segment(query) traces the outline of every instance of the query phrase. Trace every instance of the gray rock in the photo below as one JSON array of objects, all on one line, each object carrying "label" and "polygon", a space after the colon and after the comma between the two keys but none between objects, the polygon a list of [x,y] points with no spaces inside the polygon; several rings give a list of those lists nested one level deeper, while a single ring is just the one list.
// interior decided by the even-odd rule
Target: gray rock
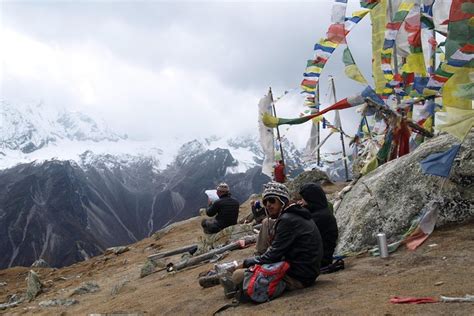
[{"label": "gray rock", "polygon": [[316,169],[312,170],[303,172],[297,176],[294,180],[287,183],[286,184],[289,190],[292,197],[299,198],[299,190],[302,185],[306,183],[313,182],[320,183],[323,181],[329,181],[327,174],[323,171]]},{"label": "gray rock", "polygon": [[158,269],[162,269],[166,268],[166,262],[163,260],[155,260],[147,259],[147,260],[142,268],[140,272],[140,278],[142,278],[149,275],[153,273]]},{"label": "gray rock", "polygon": [[27,277],[27,290],[26,294],[28,301],[31,301],[35,299],[38,294],[40,294],[43,286],[40,280],[38,275],[32,270],[30,270]]},{"label": "gray rock", "polygon": [[376,233],[382,231],[386,233],[389,242],[400,239],[411,225],[412,221],[421,215],[422,210],[432,208],[438,212],[437,227],[450,223],[466,221],[474,218],[474,198],[473,181],[474,177],[473,140],[473,131],[466,138],[453,164],[450,176],[447,180],[441,177],[424,174],[419,162],[431,154],[448,150],[454,144],[460,143],[457,139],[447,134],[441,135],[425,142],[410,154],[385,164],[359,179],[345,195],[335,213],[339,228],[339,240],[337,252],[358,251],[376,244]]},{"label": "gray rock", "polygon": [[113,247],[107,248],[104,254],[108,254],[113,253],[116,255],[118,255],[125,252],[129,251],[131,249],[127,246],[116,246],[118,247]]},{"label": "gray rock", "polygon": [[24,297],[21,295],[20,295],[15,294],[11,295],[6,303],[0,304],[0,310],[3,310],[8,308],[17,306],[18,305],[24,301]]},{"label": "gray rock", "polygon": [[238,224],[227,227],[215,234],[204,234],[198,237],[198,247],[197,251],[192,255],[196,256],[205,253],[209,251],[223,246],[243,238],[247,236],[254,235],[253,228],[252,224]]},{"label": "gray rock", "polygon": [[111,290],[111,295],[113,296],[117,296],[115,295],[119,294],[122,289],[129,281],[128,279],[124,279],[120,281],[115,285],[113,286]]},{"label": "gray rock", "polygon": [[53,299],[49,300],[41,301],[38,306],[45,307],[66,306],[70,306],[79,303],[79,301],[75,299]]},{"label": "gray rock", "polygon": [[73,291],[70,295],[70,296],[86,294],[87,293],[93,293],[99,291],[100,287],[99,286],[96,282],[88,282],[81,284],[81,286],[73,290]]},{"label": "gray rock", "polygon": [[31,266],[31,267],[42,268],[50,268],[50,265],[43,259],[39,259],[35,261]]}]

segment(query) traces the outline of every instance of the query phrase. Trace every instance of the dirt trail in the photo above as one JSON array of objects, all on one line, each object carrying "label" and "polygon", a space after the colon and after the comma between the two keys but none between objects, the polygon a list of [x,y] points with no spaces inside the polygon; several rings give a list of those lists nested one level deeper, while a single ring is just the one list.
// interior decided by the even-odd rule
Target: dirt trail
[{"label": "dirt trail", "polygon": [[[316,314],[333,315],[347,314],[354,315],[400,315],[404,314],[431,315],[474,315],[474,303],[443,303],[416,305],[396,305],[388,303],[391,296],[461,296],[474,293],[474,222],[438,229],[415,253],[402,248],[386,260],[363,255],[346,259],[346,269],[337,273],[319,276],[315,286],[302,290],[288,293],[274,301],[260,305],[244,304],[222,313],[222,315],[270,315],[312,315]],[[101,255],[84,262],[60,269],[35,269],[40,275],[41,280],[50,285],[35,301],[2,311],[1,314],[86,315],[92,313],[142,313],[150,315],[210,315],[220,307],[231,301],[224,298],[221,286],[204,289],[199,286],[197,279],[198,273],[211,269],[213,264],[206,264],[176,273],[158,272],[141,279],[139,277],[140,270],[147,256],[158,251],[171,249],[195,243],[201,234],[199,218],[194,218],[176,227],[159,240],[148,238],[130,246],[131,250],[119,255]],[[16,267],[0,271],[0,282],[7,282],[7,286],[0,286],[0,302],[4,302],[9,294],[22,293],[27,289],[25,279],[29,268]],[[69,307],[56,307],[42,308],[37,304],[41,301],[54,298],[67,298],[74,288],[87,281],[94,281],[100,285],[100,292],[74,296],[80,303]],[[231,252],[223,261],[246,258],[252,255],[254,247]],[[179,255],[169,259],[177,262]]]}]

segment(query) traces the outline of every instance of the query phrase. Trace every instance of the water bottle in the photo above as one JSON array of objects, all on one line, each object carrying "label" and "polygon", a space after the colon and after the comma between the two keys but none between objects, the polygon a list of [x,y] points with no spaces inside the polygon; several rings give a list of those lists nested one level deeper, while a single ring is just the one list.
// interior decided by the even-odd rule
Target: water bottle
[{"label": "water bottle", "polygon": [[223,274],[228,272],[231,273],[236,270],[237,266],[238,266],[238,262],[234,260],[235,261],[218,264],[215,265],[215,269],[218,274]]},{"label": "water bottle", "polygon": [[377,236],[378,245],[380,258],[387,258],[389,255],[387,241],[385,233],[379,233],[375,236]]}]

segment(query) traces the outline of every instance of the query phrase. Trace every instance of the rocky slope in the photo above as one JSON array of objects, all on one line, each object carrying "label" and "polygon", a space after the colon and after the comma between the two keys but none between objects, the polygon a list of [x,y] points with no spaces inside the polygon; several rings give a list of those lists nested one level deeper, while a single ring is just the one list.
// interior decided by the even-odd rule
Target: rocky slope
[{"label": "rocky slope", "polygon": [[[381,259],[363,254],[345,259],[346,269],[336,273],[319,276],[315,285],[306,289],[287,293],[275,300],[262,304],[243,303],[220,314],[223,315],[374,315],[472,315],[472,303],[398,304],[392,304],[388,301],[394,296],[429,297],[437,298],[441,295],[457,297],[472,293],[474,286],[474,255],[473,222],[461,225],[436,229],[427,242],[414,252],[401,248],[387,259]],[[148,255],[177,248],[196,243],[201,235],[200,218],[194,218],[174,225],[173,229],[157,238],[148,238],[129,246],[129,250],[121,254],[107,253],[62,269],[34,268],[44,286],[38,296],[32,302],[24,302],[0,312],[8,314],[37,315],[82,315],[96,313],[152,315],[211,315],[219,308],[232,301],[225,298],[221,286],[201,288],[198,283],[198,275],[214,267],[214,262],[173,273],[160,271],[140,279],[140,271]],[[26,278],[31,268],[15,267],[0,271],[0,304],[8,301],[15,302],[17,297],[26,293]],[[232,252],[219,262],[239,261],[252,255],[256,248],[250,247]],[[171,262],[179,262],[180,255],[167,258]],[[247,203],[241,213],[249,212]]]}]

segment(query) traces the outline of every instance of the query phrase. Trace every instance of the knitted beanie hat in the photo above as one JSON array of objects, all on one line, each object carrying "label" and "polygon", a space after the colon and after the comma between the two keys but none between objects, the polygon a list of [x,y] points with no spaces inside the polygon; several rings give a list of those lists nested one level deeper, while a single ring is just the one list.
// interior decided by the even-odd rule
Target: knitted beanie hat
[{"label": "knitted beanie hat", "polygon": [[220,183],[217,187],[216,190],[218,191],[225,192],[229,192],[229,188],[228,184],[224,183]]},{"label": "knitted beanie hat", "polygon": [[290,198],[288,188],[283,184],[276,182],[270,182],[264,185],[264,190],[262,195],[262,199],[263,201],[268,198],[270,197],[274,197],[279,199],[282,204],[285,204],[289,202]]}]

